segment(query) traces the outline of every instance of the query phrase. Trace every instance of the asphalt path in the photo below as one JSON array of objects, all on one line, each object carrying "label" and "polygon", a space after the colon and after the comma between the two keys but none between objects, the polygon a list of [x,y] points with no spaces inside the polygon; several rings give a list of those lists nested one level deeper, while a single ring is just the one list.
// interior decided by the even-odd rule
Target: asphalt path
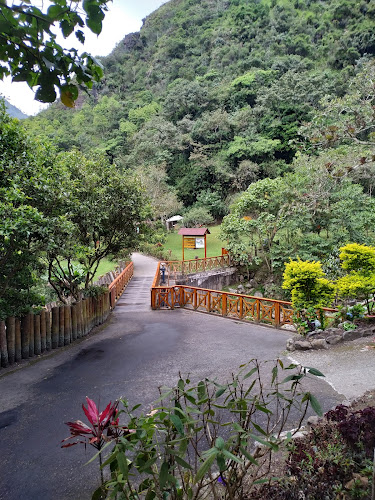
[{"label": "asphalt path", "polygon": [[[150,311],[150,287],[156,267],[156,260],[135,254],[133,258],[135,265],[135,275],[106,324],[79,342],[34,360],[25,362],[15,370],[0,374],[0,500],[87,500],[99,483],[97,464],[84,465],[92,457],[92,450],[79,445],[66,449],[60,449],[60,441],[69,435],[68,428],[63,422],[84,418],[81,407],[86,395],[99,402],[102,408],[111,400],[124,396],[133,404],[140,403],[146,411],[158,395],[158,387],[175,385],[179,371],[194,380],[210,377],[223,382],[242,364],[253,358],[271,360],[283,356],[288,332],[184,310],[166,311]],[[313,391],[326,411],[340,402],[345,398],[322,380],[308,380],[305,389]]]}]

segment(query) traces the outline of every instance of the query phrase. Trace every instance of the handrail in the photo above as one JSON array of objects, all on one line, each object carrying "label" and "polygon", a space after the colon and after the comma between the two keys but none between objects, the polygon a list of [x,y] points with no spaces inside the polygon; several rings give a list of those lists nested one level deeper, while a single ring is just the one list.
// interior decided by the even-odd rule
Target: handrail
[{"label": "handrail", "polygon": [[[294,309],[291,302],[263,297],[259,297],[248,295],[185,285],[160,285],[160,269],[162,264],[169,273],[171,270],[177,274],[177,270],[190,270],[191,263],[195,263],[195,268],[199,267],[198,261],[220,262],[224,261],[230,263],[230,259],[227,255],[205,259],[197,259],[186,261],[169,261],[159,262],[151,289],[151,309],[166,309],[185,308],[242,320],[270,324],[279,327],[285,324],[293,324]],[[321,308],[326,315],[338,311],[333,308]]]},{"label": "handrail", "polygon": [[108,289],[110,293],[110,305],[112,309],[113,309],[117,301],[122,294],[124,289],[127,285],[133,276],[134,268],[133,262],[129,262],[123,270],[115,279],[109,286]]},{"label": "handrail", "polygon": [[172,275],[176,279],[178,273],[183,275],[196,273],[223,267],[229,267],[231,264],[231,258],[229,254],[224,255],[216,256],[205,258],[185,260],[186,261],[161,261],[161,263],[164,267],[169,278]]}]

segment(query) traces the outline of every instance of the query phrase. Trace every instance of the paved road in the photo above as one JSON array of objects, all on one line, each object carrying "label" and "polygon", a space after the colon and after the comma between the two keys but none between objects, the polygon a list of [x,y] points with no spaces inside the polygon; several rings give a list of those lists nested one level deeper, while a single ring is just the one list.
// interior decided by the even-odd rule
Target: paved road
[{"label": "paved road", "polygon": [[[134,254],[135,276],[117,305],[106,326],[78,343],[44,357],[0,378],[0,500],[88,500],[99,480],[96,464],[84,465],[92,455],[92,451],[79,446],[60,450],[60,441],[69,434],[64,422],[82,418],[81,405],[87,395],[103,404],[124,395],[134,404],[140,402],[146,409],[157,396],[157,386],[175,384],[179,372],[192,374],[192,378],[215,377],[223,381],[241,364],[255,357],[265,360],[277,358],[285,348],[286,332],[188,311],[150,311],[150,289],[156,266],[155,260]],[[345,399],[324,382],[311,382],[310,389],[319,394],[319,399],[326,410]]]}]

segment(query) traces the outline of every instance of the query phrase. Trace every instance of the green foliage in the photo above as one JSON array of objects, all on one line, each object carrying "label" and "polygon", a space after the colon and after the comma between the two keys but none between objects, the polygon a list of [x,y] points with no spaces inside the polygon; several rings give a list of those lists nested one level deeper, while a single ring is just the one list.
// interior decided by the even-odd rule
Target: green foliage
[{"label": "green foliage", "polygon": [[81,288],[89,286],[102,259],[125,248],[130,251],[136,247],[143,236],[144,220],[149,216],[149,209],[138,181],[128,173],[123,173],[102,155],[96,154],[95,159],[91,159],[76,151],[57,154],[53,147],[30,140],[21,127],[18,121],[10,119],[1,107],[0,114],[0,129],[2,140],[0,144],[0,212],[2,222],[0,228],[0,317],[25,314],[33,307],[45,303],[41,292],[41,276],[47,268],[49,281],[63,303],[68,295],[79,298]]},{"label": "green foliage", "polygon": [[184,214],[184,227],[193,227],[206,226],[211,224],[215,221],[212,216],[208,210],[202,206],[194,206]]},{"label": "green foliage", "polygon": [[373,300],[375,297],[375,248],[373,247],[351,243],[340,248],[341,267],[349,273],[337,280],[337,287],[340,298],[353,298],[359,300],[365,300],[369,315],[373,307]]},{"label": "green foliage", "polygon": [[[63,149],[78,148],[87,154],[96,148],[107,153],[119,166],[145,172],[151,167],[163,172],[163,195],[180,200],[187,208],[195,203],[200,193],[208,190],[218,193],[222,200],[246,188],[255,180],[281,176],[290,171],[298,148],[310,145],[317,129],[324,130],[334,124],[347,139],[329,143],[371,144],[372,124],[371,95],[372,70],[368,61],[374,53],[374,22],[371,2],[352,2],[347,10],[344,0],[297,2],[279,2],[238,0],[234,2],[181,0],[164,5],[146,19],[140,33],[128,35],[108,57],[102,59],[105,76],[77,110],[71,111],[55,105],[27,122],[34,135],[47,135]],[[373,191],[375,175],[363,175],[359,182]],[[348,140],[352,128],[345,128],[348,119],[355,128],[355,138]],[[153,203],[156,217],[164,217],[162,210]],[[280,269],[283,252],[278,252],[277,260]],[[151,181],[147,187],[151,200],[153,191]],[[316,144],[321,148],[324,144],[319,138]],[[365,158],[373,157],[371,149]],[[362,242],[357,235],[353,240]]]},{"label": "green foliage", "polygon": [[78,96],[78,86],[83,84],[88,88],[92,88],[93,81],[99,81],[103,74],[101,64],[86,52],[79,56],[76,49],[65,50],[56,41],[56,34],[51,28],[57,25],[60,32],[65,38],[74,33],[79,42],[84,43],[85,36],[81,28],[85,25],[95,34],[100,34],[108,0],[92,0],[78,1],[71,3],[66,0],[60,0],[49,4],[46,12],[26,1],[15,2],[8,6],[6,2],[1,2],[0,11],[0,38],[2,42],[0,52],[0,78],[11,74],[13,81],[24,81],[32,88],[37,86],[35,99],[44,102],[52,102],[56,100],[56,86],[60,91],[60,97],[63,104],[69,107],[74,107],[74,103]]},{"label": "green foliage", "polygon": [[359,272],[362,274],[371,274],[375,273],[375,247],[371,247],[364,245],[360,245],[356,243],[352,243],[344,246],[340,248],[340,254],[339,256],[342,263],[342,268],[349,272],[353,271],[355,272]]},{"label": "green foliage", "polygon": [[[140,498],[203,499],[212,494],[213,498],[234,499],[243,498],[243,494],[262,477],[261,467],[267,464],[273,452],[281,450],[290,441],[291,433],[285,441],[280,433],[287,427],[291,410],[297,411],[302,420],[310,404],[314,412],[321,414],[320,405],[312,393],[303,393],[301,383],[307,375],[324,376],[317,370],[292,365],[286,366],[280,359],[270,365],[253,359],[227,382],[206,379],[195,383],[182,377],[174,388],[162,388],[160,398],[150,412],[146,414],[136,412],[140,405],[131,408],[127,400],[122,399],[123,408],[119,413],[121,424],[116,424],[108,435],[113,437],[114,447],[108,455],[102,459],[102,469],[109,467],[111,474],[101,489],[93,494],[108,498],[121,494],[125,498]],[[263,379],[263,372],[268,368],[270,372],[267,384]],[[100,457],[104,455],[106,445],[100,451]],[[78,421],[73,425],[82,427],[82,423]],[[259,445],[254,447],[255,440]]]},{"label": "green foliage", "polygon": [[298,310],[310,307],[317,309],[324,307],[329,307],[332,303],[335,296],[335,287],[333,283],[326,279],[320,262],[308,261],[303,261],[299,259],[296,261],[291,261],[285,264],[285,270],[283,276],[283,288],[290,291],[293,305]]}]

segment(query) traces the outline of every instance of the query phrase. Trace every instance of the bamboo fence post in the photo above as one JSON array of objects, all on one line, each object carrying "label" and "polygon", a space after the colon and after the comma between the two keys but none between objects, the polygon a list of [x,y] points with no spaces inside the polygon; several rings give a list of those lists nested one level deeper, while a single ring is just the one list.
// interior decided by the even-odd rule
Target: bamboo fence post
[{"label": "bamboo fence post", "polygon": [[82,302],[82,336],[85,336],[87,332],[87,299],[84,299]]},{"label": "bamboo fence post", "polygon": [[89,300],[89,309],[90,313],[89,317],[90,317],[89,327],[89,331],[90,333],[94,325],[94,302],[93,297],[90,297]]},{"label": "bamboo fence post", "polygon": [[24,316],[21,321],[21,340],[22,358],[25,359],[29,358],[29,354],[30,332],[30,323],[32,316],[30,313]]},{"label": "bamboo fence post", "polygon": [[46,349],[46,311],[47,310],[43,309],[40,314],[40,328],[41,348],[41,352],[44,352]]},{"label": "bamboo fence post", "polygon": [[41,354],[41,328],[40,315],[35,315],[34,318],[34,346],[36,356]]},{"label": "bamboo fence post", "polygon": [[51,350],[52,346],[51,329],[51,315],[50,311],[46,311],[46,348],[47,350]]},{"label": "bamboo fence post", "polygon": [[5,368],[8,366],[8,355],[6,330],[5,321],[0,321],[0,349],[1,359],[0,357],[1,366]]},{"label": "bamboo fence post", "polygon": [[15,318],[13,317],[8,317],[6,320],[6,326],[7,342],[8,358],[9,364],[13,364],[15,360]]},{"label": "bamboo fence post", "polygon": [[35,350],[34,328],[34,320],[33,315],[32,313],[30,317],[29,330],[29,356],[32,357],[34,356]]},{"label": "bamboo fence post", "polygon": [[19,318],[15,318],[15,361],[20,361],[22,358],[21,339],[21,333],[20,320]]},{"label": "bamboo fence post", "polygon": [[83,302],[82,300],[77,303],[77,338],[81,338],[83,335],[83,320],[82,316],[83,306]]},{"label": "bamboo fence post", "polygon": [[72,341],[75,341],[77,338],[77,311],[78,313],[77,303],[73,303],[71,307],[71,335]]},{"label": "bamboo fence post", "polygon": [[69,345],[71,341],[71,329],[70,325],[71,321],[70,315],[70,307],[69,305],[65,305],[64,307],[63,305],[64,317],[64,345]]},{"label": "bamboo fence post", "polygon": [[59,343],[59,307],[53,307],[51,311],[52,315],[51,336],[51,345],[52,349],[54,349],[58,347]]},{"label": "bamboo fence post", "polygon": [[64,307],[63,305],[59,307],[59,340],[58,345],[59,347],[64,346],[65,324],[65,312]]}]

